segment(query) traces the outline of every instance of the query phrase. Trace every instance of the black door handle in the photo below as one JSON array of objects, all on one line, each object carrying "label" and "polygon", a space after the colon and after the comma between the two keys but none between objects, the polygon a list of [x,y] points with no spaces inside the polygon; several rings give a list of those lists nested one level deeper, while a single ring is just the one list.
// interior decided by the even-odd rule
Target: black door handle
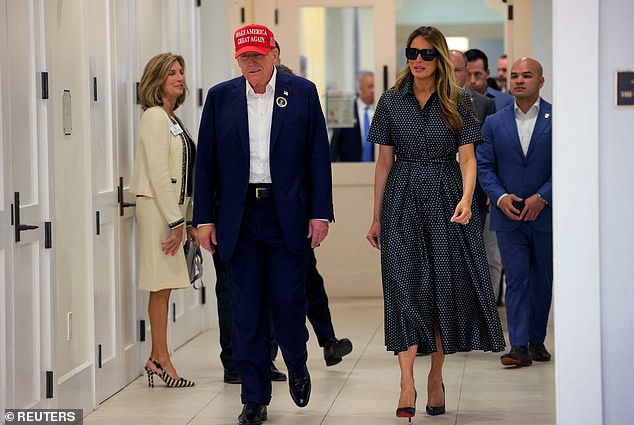
[{"label": "black door handle", "polygon": [[14,192],[14,229],[15,241],[16,243],[21,241],[20,234],[23,230],[24,231],[32,230],[40,228],[36,225],[20,224],[20,196],[19,192]]},{"label": "black door handle", "polygon": [[118,198],[120,216],[124,216],[124,208],[133,207],[137,205],[134,203],[126,202],[124,201],[123,190],[123,177],[119,177]]}]

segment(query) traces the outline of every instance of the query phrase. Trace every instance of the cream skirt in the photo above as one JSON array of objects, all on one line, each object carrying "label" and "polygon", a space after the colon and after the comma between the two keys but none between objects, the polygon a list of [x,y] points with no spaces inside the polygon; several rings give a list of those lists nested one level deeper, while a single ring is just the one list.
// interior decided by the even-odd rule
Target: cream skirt
[{"label": "cream skirt", "polygon": [[[181,288],[186,288],[190,286],[189,278],[183,249],[179,250],[174,256],[163,253],[160,243],[169,237],[171,230],[165,222],[154,200],[148,197],[136,197],[136,220],[138,225],[140,240],[140,267],[138,281],[138,289],[152,292],[170,288],[174,289]],[[187,202],[181,208],[184,217]],[[183,240],[187,237],[183,231]]]}]

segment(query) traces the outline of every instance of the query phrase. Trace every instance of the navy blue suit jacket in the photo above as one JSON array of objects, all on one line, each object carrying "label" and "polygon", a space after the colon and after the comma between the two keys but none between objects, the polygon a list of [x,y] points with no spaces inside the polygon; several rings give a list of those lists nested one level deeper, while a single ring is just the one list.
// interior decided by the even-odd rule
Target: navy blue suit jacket
[{"label": "navy blue suit jacket", "polygon": [[515,119],[514,104],[508,106],[487,118],[482,129],[483,144],[478,147],[477,158],[478,179],[494,206],[491,211],[491,230],[502,231],[516,230],[522,222],[509,219],[495,204],[503,193],[514,194],[524,199],[536,193],[540,194],[549,202],[535,221],[529,222],[537,231],[552,232],[552,155],[551,151],[552,139],[552,105],[541,98],[539,112],[532,135],[527,154],[523,154]]},{"label": "navy blue suit jacket", "polygon": [[[332,185],[329,150],[326,125],[316,89],[313,83],[303,78],[277,71],[270,141],[270,167],[275,205],[286,245],[293,253],[308,243],[308,221],[312,218],[333,220]],[[196,164],[193,224],[216,223],[219,255],[227,262],[233,254],[241,224],[249,180],[249,141],[245,78],[241,76],[212,87],[208,92],[200,123]]]},{"label": "navy blue suit jacket", "polygon": [[331,158],[333,162],[357,162],[362,161],[363,157],[361,132],[359,114],[356,98],[353,103],[355,122],[354,127],[334,128],[331,143]]},{"label": "navy blue suit jacket", "polygon": [[497,112],[511,104],[514,104],[514,96],[511,95],[498,90],[492,89],[491,87],[487,87],[486,96],[494,100]]}]

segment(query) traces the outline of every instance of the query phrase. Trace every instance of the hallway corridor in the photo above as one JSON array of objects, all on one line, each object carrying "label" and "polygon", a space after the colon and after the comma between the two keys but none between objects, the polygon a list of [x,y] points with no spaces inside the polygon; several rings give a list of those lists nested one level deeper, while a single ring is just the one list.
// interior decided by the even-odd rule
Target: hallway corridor
[{"label": "hallway corridor", "polygon": [[[326,367],[311,328],[308,365],[312,378],[312,393],[309,405],[303,409],[296,408],[289,395],[287,382],[273,382],[273,399],[269,407],[267,425],[360,425],[407,424],[407,420],[395,417],[394,413],[398,399],[399,373],[396,357],[384,350],[382,299],[342,300],[330,302],[337,336],[351,338],[354,350],[338,366]],[[437,417],[425,415],[425,386],[430,357],[417,357],[415,372],[419,394],[416,414],[411,423],[426,424],[549,425],[555,422],[554,362],[534,364],[530,367],[519,369],[504,369],[499,362],[499,353],[470,352],[446,357],[444,379],[447,392],[446,400],[447,414]],[[175,352],[173,359],[181,375],[196,382],[196,387],[183,389],[167,389],[160,380],[155,388],[148,388],[146,375],[140,377],[105,402],[84,420],[84,425],[223,425],[236,424],[240,408],[240,386],[222,383],[223,370],[219,358],[218,330],[214,329],[201,334]],[[546,347],[553,352],[553,329],[549,326]],[[278,356],[276,364],[280,370],[286,369]]]}]

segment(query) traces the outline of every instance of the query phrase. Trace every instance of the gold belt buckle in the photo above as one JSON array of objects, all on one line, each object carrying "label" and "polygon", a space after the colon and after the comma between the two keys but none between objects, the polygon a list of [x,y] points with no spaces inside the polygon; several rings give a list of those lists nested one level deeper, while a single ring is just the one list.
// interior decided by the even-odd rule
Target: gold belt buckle
[{"label": "gold belt buckle", "polygon": [[260,197],[260,191],[261,191],[265,188],[256,188],[255,191],[255,196],[258,200]]}]

